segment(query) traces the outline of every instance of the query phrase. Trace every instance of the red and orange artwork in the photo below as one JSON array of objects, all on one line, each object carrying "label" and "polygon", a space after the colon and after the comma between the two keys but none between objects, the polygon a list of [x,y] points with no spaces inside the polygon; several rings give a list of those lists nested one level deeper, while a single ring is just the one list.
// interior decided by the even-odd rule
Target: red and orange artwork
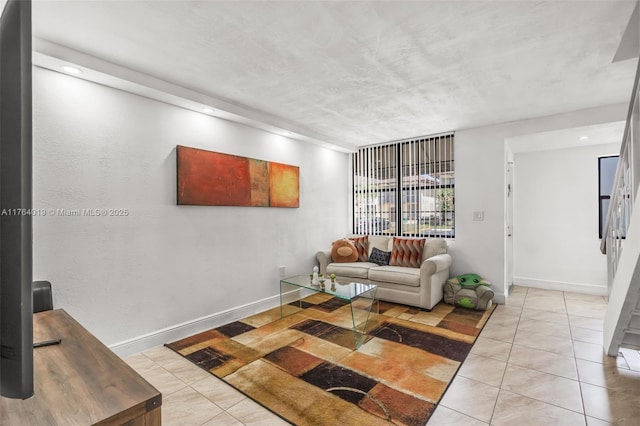
[{"label": "red and orange artwork", "polygon": [[269,184],[270,206],[275,207],[299,207],[299,167],[279,163],[269,162]]},{"label": "red and orange artwork", "polygon": [[209,151],[181,146],[177,146],[177,205],[229,206],[282,207],[299,207],[299,167]]}]

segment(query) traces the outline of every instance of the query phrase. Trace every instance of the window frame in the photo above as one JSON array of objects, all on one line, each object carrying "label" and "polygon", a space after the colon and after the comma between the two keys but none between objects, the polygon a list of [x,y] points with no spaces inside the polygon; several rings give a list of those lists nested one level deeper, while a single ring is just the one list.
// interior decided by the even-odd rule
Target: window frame
[{"label": "window frame", "polygon": [[[603,201],[608,200],[609,202],[611,198],[611,194],[607,195],[602,195],[602,160],[610,158],[618,158],[618,163],[620,155],[616,154],[617,155],[607,155],[598,157],[598,221],[598,231],[599,239],[603,239],[603,226],[608,210],[603,211]],[[614,169],[614,174],[611,178],[611,182],[615,180],[615,172],[615,171],[618,168]],[[614,187],[616,182],[613,182]]]},{"label": "window frame", "polygon": [[[427,238],[440,238],[455,239],[455,160],[454,156],[455,132],[446,133],[413,138],[381,145],[363,147],[352,155],[352,214],[353,224],[352,231],[356,234],[382,235]],[[404,183],[404,179],[409,176],[420,176],[421,166],[429,163],[410,162],[403,158],[403,150],[406,146],[424,141],[433,141],[438,145],[437,150],[447,149],[447,144],[451,144],[448,148],[447,155],[440,161],[433,161],[434,169],[427,169],[432,173],[449,173],[453,175],[448,183],[444,184],[430,185],[419,178],[413,183]],[[363,177],[368,181],[372,176],[371,162],[375,161],[367,149],[373,149],[377,147],[388,149],[392,146],[395,157],[395,183],[393,187],[377,188],[372,191],[367,183],[364,188],[356,189],[357,185],[356,181]],[[359,194],[375,194],[378,198],[382,197],[386,198],[395,191],[394,204],[390,207],[386,218],[381,214],[379,218],[373,216],[374,212],[366,212],[365,226],[362,221],[362,214],[356,203]],[[422,210],[422,191],[433,191],[434,204],[438,196],[438,190],[448,189],[452,190],[451,201],[451,209]],[[445,223],[450,221],[451,225],[447,230],[429,231],[422,232],[420,228],[424,214],[429,214],[430,218],[428,223],[431,224],[431,217],[441,214],[450,215],[450,219],[444,218]],[[405,231],[403,220],[409,214],[415,215],[417,223],[414,227],[418,232]],[[385,232],[389,227],[370,225],[385,220],[390,221],[395,220],[395,230],[391,232]],[[413,203],[404,201],[406,191],[410,191],[410,195],[416,198],[416,209],[406,209],[405,205]],[[417,173],[403,173],[407,170],[418,170]],[[390,165],[382,170],[394,170]],[[434,153],[434,158],[441,158],[439,154]],[[360,160],[357,155],[364,155]]]}]

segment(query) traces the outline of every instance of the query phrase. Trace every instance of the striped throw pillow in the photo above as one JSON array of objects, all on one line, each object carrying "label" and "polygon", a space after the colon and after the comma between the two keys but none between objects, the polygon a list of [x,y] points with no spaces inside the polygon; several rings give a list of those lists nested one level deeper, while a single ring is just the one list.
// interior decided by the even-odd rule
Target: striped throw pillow
[{"label": "striped throw pillow", "polygon": [[401,266],[418,268],[421,264],[423,250],[427,239],[403,238],[393,237],[393,244],[389,264],[391,266]]},{"label": "striped throw pillow", "polygon": [[358,253],[358,261],[363,262],[368,262],[368,250],[369,246],[368,237],[367,235],[359,237],[354,237],[348,238],[352,241],[356,248]]}]

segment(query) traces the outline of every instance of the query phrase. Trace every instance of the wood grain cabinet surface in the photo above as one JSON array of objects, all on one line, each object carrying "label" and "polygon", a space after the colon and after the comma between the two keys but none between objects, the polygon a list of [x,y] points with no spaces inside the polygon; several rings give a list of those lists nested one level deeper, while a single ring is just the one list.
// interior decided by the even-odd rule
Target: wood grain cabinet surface
[{"label": "wood grain cabinet surface", "polygon": [[0,397],[0,422],[1,426],[56,425],[108,425],[153,426],[161,424],[162,394],[150,384],[62,309],[42,312],[34,315],[34,341],[38,342],[61,338],[61,343],[34,349],[34,396],[25,400],[8,399]]}]

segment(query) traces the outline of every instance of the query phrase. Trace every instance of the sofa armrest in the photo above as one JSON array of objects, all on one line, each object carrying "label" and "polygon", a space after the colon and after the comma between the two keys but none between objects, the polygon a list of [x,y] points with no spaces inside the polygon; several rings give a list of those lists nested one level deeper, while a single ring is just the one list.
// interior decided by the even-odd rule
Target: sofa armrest
[{"label": "sofa armrest", "polygon": [[452,262],[452,257],[448,254],[440,254],[424,260],[421,265],[420,270],[420,279],[422,290],[420,294],[420,306],[432,309],[443,297],[443,286],[449,275],[449,269]]},{"label": "sofa armrest", "polygon": [[331,250],[322,250],[317,252],[316,257],[319,263],[319,269],[320,269],[319,273],[326,274],[326,269],[328,264],[332,262],[331,254]]},{"label": "sofa armrest", "polygon": [[448,270],[452,263],[452,259],[451,255],[447,254],[440,254],[429,258],[424,260],[421,265],[421,275],[425,274],[430,275],[443,271]]}]

